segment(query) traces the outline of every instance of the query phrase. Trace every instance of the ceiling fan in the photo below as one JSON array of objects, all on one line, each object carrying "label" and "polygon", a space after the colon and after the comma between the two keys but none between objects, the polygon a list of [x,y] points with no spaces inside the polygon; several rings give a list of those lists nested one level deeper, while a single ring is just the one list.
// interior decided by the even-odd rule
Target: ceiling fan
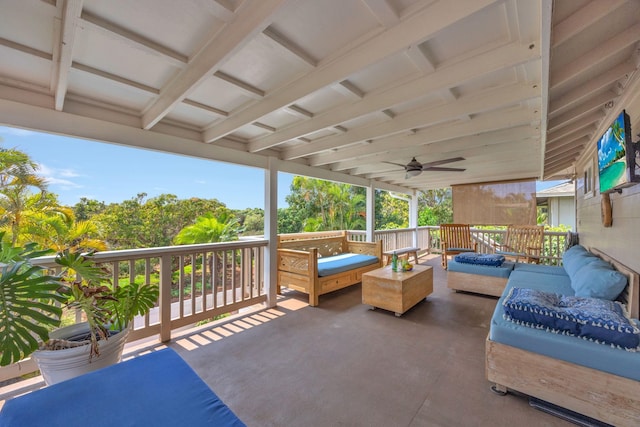
[{"label": "ceiling fan", "polygon": [[423,171],[438,171],[461,172],[467,170],[462,168],[439,167],[439,165],[466,160],[462,157],[458,157],[440,160],[423,164],[417,161],[414,156],[411,161],[406,165],[390,162],[384,162],[402,167],[406,170],[405,180],[406,179],[417,176]]}]

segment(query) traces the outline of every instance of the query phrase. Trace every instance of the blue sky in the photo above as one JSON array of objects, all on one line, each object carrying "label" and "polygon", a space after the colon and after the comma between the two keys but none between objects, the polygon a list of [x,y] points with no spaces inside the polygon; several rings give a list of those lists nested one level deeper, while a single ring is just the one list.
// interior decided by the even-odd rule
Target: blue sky
[{"label": "blue sky", "polygon": [[[75,204],[83,197],[107,203],[117,203],[134,198],[140,193],[146,193],[148,198],[164,194],[173,194],[181,199],[193,197],[217,199],[233,210],[254,207],[264,208],[264,171],[258,169],[134,148],[0,126],[0,136],[3,148],[16,148],[26,153],[40,165],[39,174],[47,178],[50,191],[58,195],[60,203],[71,206]],[[293,176],[280,172],[278,182],[278,207],[286,207],[285,197],[288,193]],[[539,190],[558,184],[560,180],[536,184]]]},{"label": "blue sky", "polygon": [[[117,203],[134,198],[140,193],[147,193],[149,198],[164,194],[174,194],[181,199],[193,197],[218,199],[231,209],[242,209],[252,207],[264,208],[264,170],[200,159],[120,146],[0,126],[0,136],[3,148],[16,148],[26,153],[40,165],[39,174],[47,178],[49,191],[58,194],[60,203],[72,206],[83,197],[109,203]],[[279,173],[278,207],[286,207],[285,197],[288,193],[293,176],[289,174]]]}]

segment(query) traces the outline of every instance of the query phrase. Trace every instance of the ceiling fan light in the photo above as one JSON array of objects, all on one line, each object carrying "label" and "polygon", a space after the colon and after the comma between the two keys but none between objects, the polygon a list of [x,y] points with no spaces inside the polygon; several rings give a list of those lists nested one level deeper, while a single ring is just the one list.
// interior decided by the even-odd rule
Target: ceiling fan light
[{"label": "ceiling fan light", "polygon": [[406,177],[409,178],[417,176],[421,174],[422,170],[420,169],[408,169],[406,172]]}]

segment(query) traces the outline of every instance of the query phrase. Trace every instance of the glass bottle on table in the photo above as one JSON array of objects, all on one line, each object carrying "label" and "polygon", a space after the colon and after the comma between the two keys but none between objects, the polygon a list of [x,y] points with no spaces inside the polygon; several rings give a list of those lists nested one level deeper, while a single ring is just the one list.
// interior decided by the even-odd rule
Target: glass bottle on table
[{"label": "glass bottle on table", "polygon": [[394,272],[398,270],[398,260],[397,253],[394,251],[392,255],[391,267]]}]

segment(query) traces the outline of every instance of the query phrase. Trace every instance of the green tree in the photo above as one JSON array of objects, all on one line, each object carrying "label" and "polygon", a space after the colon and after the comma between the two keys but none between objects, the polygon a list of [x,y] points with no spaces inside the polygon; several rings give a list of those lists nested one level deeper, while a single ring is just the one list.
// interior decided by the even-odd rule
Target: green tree
[{"label": "green tree", "polygon": [[409,205],[407,200],[392,196],[392,194],[386,191],[376,190],[375,209],[375,229],[380,230],[402,228],[408,227],[408,213]]},{"label": "green tree", "polygon": [[418,222],[418,226],[436,225],[453,222],[453,214],[451,190],[450,188],[422,191],[418,193],[418,207],[419,205]]},{"label": "green tree", "polygon": [[[364,229],[365,196],[363,188],[353,186],[345,184],[304,177],[296,176],[292,181],[290,194],[286,198],[291,214],[285,214],[285,220],[280,221],[279,233],[288,228],[287,232],[311,231],[346,229]],[[302,225],[301,229],[290,231],[293,225],[298,223]],[[283,213],[279,212],[279,216]]]},{"label": "green tree", "polygon": [[32,209],[40,202],[48,199],[40,197],[31,197],[32,191],[37,191],[43,196],[46,192],[47,187],[45,179],[37,175],[38,165],[31,160],[27,154],[15,149],[0,148],[0,225],[11,232],[11,243],[15,245],[19,237],[19,231],[24,219],[25,211]]},{"label": "green tree", "polygon": [[180,200],[174,195],[165,194],[146,200],[146,193],[140,193],[135,198],[119,203],[110,204],[102,212],[91,217],[98,227],[101,236],[109,242],[110,247],[117,249],[126,249],[146,247],[157,247],[171,245],[178,232],[186,226],[192,224],[198,217],[209,213],[216,217],[229,214],[230,210],[223,204],[215,199],[205,199],[195,198]]},{"label": "green tree", "polygon": [[239,225],[238,219],[228,214],[222,215],[217,218],[211,214],[207,214],[196,219],[195,224],[189,225],[185,227],[178,233],[174,239],[174,243],[180,245],[218,242],[233,241],[237,239],[242,230]]},{"label": "green tree", "polygon": [[244,230],[243,234],[248,235],[262,235],[264,232],[264,210],[260,208],[249,208],[242,210],[234,211],[234,214],[238,219],[240,225]]}]

